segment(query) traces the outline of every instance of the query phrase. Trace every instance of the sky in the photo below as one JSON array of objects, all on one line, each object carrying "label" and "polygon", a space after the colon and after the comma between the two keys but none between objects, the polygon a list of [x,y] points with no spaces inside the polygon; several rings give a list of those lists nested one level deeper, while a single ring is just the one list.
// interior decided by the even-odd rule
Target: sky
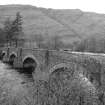
[{"label": "sky", "polygon": [[26,4],[35,6],[40,7],[50,8],[59,9],[80,9],[84,11],[94,12],[101,13],[105,13],[105,0],[0,0],[0,5],[15,4]]}]

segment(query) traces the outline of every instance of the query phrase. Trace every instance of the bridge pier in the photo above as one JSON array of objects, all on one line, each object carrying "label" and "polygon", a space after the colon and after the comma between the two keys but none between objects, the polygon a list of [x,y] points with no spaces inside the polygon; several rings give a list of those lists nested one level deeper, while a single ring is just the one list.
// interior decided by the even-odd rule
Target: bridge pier
[{"label": "bridge pier", "polygon": [[21,60],[17,57],[14,61],[13,66],[14,68],[19,69],[23,68],[23,65]]}]

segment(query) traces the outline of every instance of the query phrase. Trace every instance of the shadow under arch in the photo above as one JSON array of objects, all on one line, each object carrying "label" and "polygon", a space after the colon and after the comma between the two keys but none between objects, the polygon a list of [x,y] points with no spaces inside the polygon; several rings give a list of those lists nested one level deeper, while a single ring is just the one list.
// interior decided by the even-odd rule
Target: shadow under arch
[{"label": "shadow under arch", "polygon": [[13,66],[14,61],[17,56],[18,55],[14,52],[12,52],[9,57],[9,64]]},{"label": "shadow under arch", "polygon": [[1,60],[3,60],[3,59],[6,54],[6,52],[4,51],[2,51],[0,57]]},{"label": "shadow under arch", "polygon": [[38,65],[38,61],[36,59],[33,55],[31,55],[24,57],[24,58],[22,62],[23,62],[23,72],[28,74],[32,74],[34,72]]}]

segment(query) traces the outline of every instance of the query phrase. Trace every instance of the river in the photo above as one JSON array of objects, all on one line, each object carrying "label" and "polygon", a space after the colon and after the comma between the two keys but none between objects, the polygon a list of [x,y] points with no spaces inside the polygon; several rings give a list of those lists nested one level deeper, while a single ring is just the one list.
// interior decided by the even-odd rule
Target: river
[{"label": "river", "polygon": [[0,105],[27,105],[33,103],[32,100],[33,100],[32,97],[31,93],[33,93],[32,90],[32,89],[34,86],[34,82],[32,76],[27,74],[21,73],[18,71],[14,69],[13,69],[8,65],[1,62],[0,63]]}]

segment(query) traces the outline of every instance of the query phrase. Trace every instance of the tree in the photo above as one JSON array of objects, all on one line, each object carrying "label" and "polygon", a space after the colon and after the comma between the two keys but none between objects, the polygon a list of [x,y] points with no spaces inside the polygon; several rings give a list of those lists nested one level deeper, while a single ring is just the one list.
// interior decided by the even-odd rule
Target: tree
[{"label": "tree", "polygon": [[43,46],[45,47],[43,48],[54,50],[59,50],[61,48],[65,48],[66,47],[64,43],[62,41],[60,36],[54,36],[50,37],[52,36],[48,36],[47,35],[46,40],[44,40]]},{"label": "tree", "polygon": [[12,28],[11,28],[13,36],[12,38],[15,40],[18,40],[19,36],[22,32],[22,22],[23,24],[22,19],[22,15],[21,17],[20,12],[17,12],[16,14],[16,18],[15,19],[12,23]]},{"label": "tree", "polygon": [[91,52],[97,52],[97,47],[96,49],[97,46],[96,45],[97,41],[95,37],[91,37],[87,39],[89,39],[89,42],[87,43],[89,48],[87,49],[86,47],[85,49]]},{"label": "tree", "polygon": [[85,50],[85,43],[83,39],[82,41],[75,46],[75,51],[80,51],[84,52]]},{"label": "tree", "polygon": [[75,50],[78,51],[83,51],[81,52],[87,51],[92,52],[96,52],[97,48],[96,49],[97,46],[96,45],[97,41],[95,37],[90,37],[86,38],[80,41],[80,43],[77,43],[79,44],[75,46]]},{"label": "tree", "polygon": [[0,46],[3,46],[6,41],[6,39],[5,41],[6,37],[4,33],[3,29],[0,28],[0,40],[1,38],[0,42]]},{"label": "tree", "polygon": [[12,24],[12,20],[11,22],[10,18],[7,18],[5,22],[4,23],[4,30],[3,28],[6,38],[7,42],[10,41],[11,41],[12,37],[12,30],[11,32]]},{"label": "tree", "polygon": [[21,17],[20,12],[17,12],[16,14],[16,18],[14,20],[10,20],[10,18],[7,18],[5,22],[4,23],[4,29],[3,29],[6,36],[7,41],[10,42],[14,40],[16,41],[16,47],[17,45],[17,41],[19,37],[19,36],[22,32],[22,15]]},{"label": "tree", "polygon": [[60,36],[55,36],[53,37],[52,38],[52,45],[54,50],[59,50],[59,47],[60,49],[63,44],[60,38]]},{"label": "tree", "polygon": [[34,40],[35,40],[38,47],[40,48],[42,44],[42,43],[44,40],[43,36],[41,34],[37,34],[33,36]]}]

